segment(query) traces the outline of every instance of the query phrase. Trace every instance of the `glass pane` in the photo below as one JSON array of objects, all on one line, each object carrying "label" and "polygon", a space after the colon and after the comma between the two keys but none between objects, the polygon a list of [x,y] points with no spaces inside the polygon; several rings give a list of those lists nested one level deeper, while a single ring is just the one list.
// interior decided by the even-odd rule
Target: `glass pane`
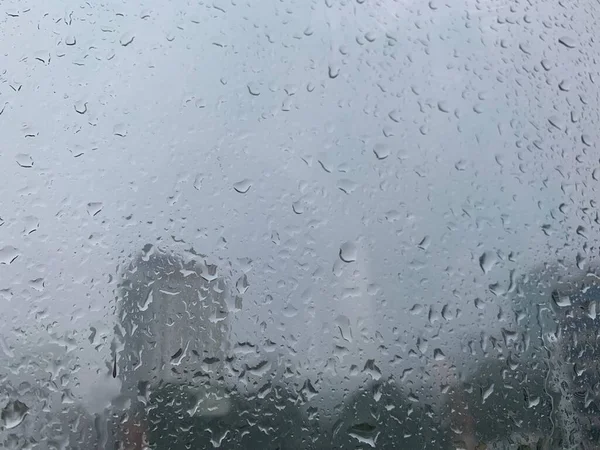
[{"label": "glass pane", "polygon": [[338,0],[259,2],[109,1],[105,2],[7,2],[0,4],[0,123],[4,144],[0,153],[0,300],[3,314],[0,335],[0,446],[17,449],[367,449],[545,449],[600,448],[600,392],[597,302],[599,293],[597,184],[600,177],[598,150],[596,2],[555,2]]}]

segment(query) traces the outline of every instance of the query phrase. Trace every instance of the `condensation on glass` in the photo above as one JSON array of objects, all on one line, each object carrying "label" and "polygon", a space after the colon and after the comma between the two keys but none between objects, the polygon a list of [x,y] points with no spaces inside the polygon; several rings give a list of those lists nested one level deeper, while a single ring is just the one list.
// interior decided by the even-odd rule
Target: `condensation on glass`
[{"label": "condensation on glass", "polygon": [[0,292],[0,447],[14,449],[209,449],[600,449],[598,202],[598,52],[595,2],[336,0],[262,2],[212,1],[2,2],[0,3]]}]

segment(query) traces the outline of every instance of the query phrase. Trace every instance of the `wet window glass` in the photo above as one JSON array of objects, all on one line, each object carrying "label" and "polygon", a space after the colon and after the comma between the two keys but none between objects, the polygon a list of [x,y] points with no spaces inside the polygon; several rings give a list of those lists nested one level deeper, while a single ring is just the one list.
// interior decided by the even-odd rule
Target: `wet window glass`
[{"label": "wet window glass", "polygon": [[12,449],[270,449],[274,450],[377,449],[600,449],[600,267],[598,257],[600,155],[598,151],[598,4],[592,1],[405,0],[157,1],[19,1],[0,3],[0,281],[0,447]]}]

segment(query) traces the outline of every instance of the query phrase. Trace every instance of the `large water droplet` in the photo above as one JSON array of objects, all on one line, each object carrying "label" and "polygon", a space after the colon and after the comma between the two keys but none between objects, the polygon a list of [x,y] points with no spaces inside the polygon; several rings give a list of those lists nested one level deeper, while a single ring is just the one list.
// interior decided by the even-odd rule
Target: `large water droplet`
[{"label": "large water droplet", "polygon": [[373,151],[377,159],[381,160],[385,159],[390,156],[390,151],[388,146],[382,143],[379,143],[374,146]]},{"label": "large water droplet", "polygon": [[34,162],[32,156],[28,154],[21,153],[16,155],[16,161],[18,165],[24,168],[29,168],[33,167]]},{"label": "large water droplet", "polygon": [[18,400],[9,401],[2,411],[0,415],[3,424],[6,429],[11,429],[15,428],[21,424],[24,420],[29,410],[26,404]]},{"label": "large water droplet", "polygon": [[10,264],[16,260],[20,255],[20,253],[18,249],[12,246],[5,246],[0,249],[0,264]]},{"label": "large water droplet", "polygon": [[235,183],[234,183],[233,187],[235,191],[239,193],[244,194],[248,192],[252,185],[252,181],[249,179],[244,179]]},{"label": "large water droplet", "polygon": [[357,257],[357,247],[355,243],[350,241],[347,241],[341,245],[339,252],[339,256],[342,261],[349,263],[356,261]]},{"label": "large water droplet", "polygon": [[120,37],[119,41],[122,46],[127,46],[132,43],[135,37],[131,32],[126,32]]},{"label": "large water droplet", "polygon": [[576,46],[576,42],[573,38],[566,36],[561,36],[558,41],[563,45],[568,48],[573,48]]},{"label": "large water droplet", "polygon": [[101,211],[103,207],[103,203],[101,202],[91,202],[87,204],[87,210],[88,214],[92,217],[96,215]]}]

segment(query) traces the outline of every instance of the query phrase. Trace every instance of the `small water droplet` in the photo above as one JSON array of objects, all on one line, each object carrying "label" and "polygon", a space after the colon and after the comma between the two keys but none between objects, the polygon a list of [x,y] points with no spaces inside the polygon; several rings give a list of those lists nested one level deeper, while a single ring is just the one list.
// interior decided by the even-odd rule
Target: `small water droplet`
[{"label": "small water droplet", "polygon": [[65,44],[69,46],[72,46],[76,44],[76,39],[74,36],[70,35],[65,38]]},{"label": "small water droplet", "polygon": [[247,88],[250,94],[254,96],[256,96],[260,95],[260,88],[257,82],[251,82],[247,84]]},{"label": "small water droplet", "polygon": [[127,135],[127,128],[126,128],[125,124],[119,123],[120,124],[116,124],[113,128],[113,134],[120,137],[126,137]]},{"label": "small water droplet", "polygon": [[385,158],[389,157],[390,153],[389,147],[385,144],[381,143],[377,143],[373,148],[373,152],[377,158],[377,159],[382,160],[387,159]]},{"label": "small water droplet", "polygon": [[120,37],[119,41],[122,46],[127,46],[132,43],[135,37],[131,32],[126,32]]},{"label": "small water droplet", "polygon": [[355,243],[350,241],[347,241],[340,246],[339,255],[340,259],[344,262],[349,263],[356,261],[357,257],[357,251],[358,253],[357,247]]},{"label": "small water droplet", "polygon": [[567,36],[563,36],[559,38],[559,42],[563,45],[568,48],[574,48],[576,45],[576,41],[572,38]]},{"label": "small water droplet", "polygon": [[304,205],[302,201],[300,200],[297,201],[292,203],[292,209],[295,214],[300,215],[304,213],[305,211]]},{"label": "small water droplet", "polygon": [[97,215],[101,211],[103,207],[103,203],[101,202],[91,202],[87,204],[87,210],[88,214],[92,217]]},{"label": "small water droplet", "polygon": [[338,66],[333,64],[330,64],[328,68],[328,74],[329,78],[334,79],[338,77],[340,70]]},{"label": "small water droplet", "polygon": [[21,424],[24,420],[29,410],[26,404],[18,400],[10,400],[2,410],[0,417],[6,429],[11,429],[15,428]]},{"label": "small water droplet", "polygon": [[565,125],[563,121],[559,118],[556,116],[552,116],[548,118],[548,121],[551,125],[560,130],[564,129]]},{"label": "small water droplet", "polygon": [[541,64],[544,69],[544,70],[548,71],[551,70],[552,66],[552,64],[549,60],[545,59],[543,59],[542,61],[541,59]]},{"label": "small water droplet", "polygon": [[571,301],[569,296],[560,292],[556,290],[556,291],[552,292],[552,298],[555,303],[558,307],[566,307],[571,306]]},{"label": "small water droplet", "polygon": [[439,101],[437,105],[439,110],[442,112],[446,113],[450,112],[449,107],[446,101]]},{"label": "small water droplet", "polygon": [[562,92],[563,91],[567,92],[571,90],[571,83],[567,80],[562,80],[559,84],[559,88]]},{"label": "small water droplet", "polygon": [[398,123],[401,121],[401,117],[400,113],[401,112],[396,109],[392,109],[388,114],[389,118],[393,121],[397,123]]},{"label": "small water droplet", "polygon": [[236,284],[236,288],[239,294],[244,294],[247,290],[249,286],[249,284],[246,273],[237,280]]},{"label": "small water droplet", "polygon": [[341,190],[343,192],[347,194],[351,194],[354,190],[355,191],[359,184],[349,179],[340,179],[337,183],[337,188]]},{"label": "small water droplet", "polygon": [[497,263],[497,258],[495,254],[491,252],[485,252],[480,256],[479,261],[480,267],[485,274],[489,273]]},{"label": "small water droplet", "polygon": [[429,247],[431,243],[431,239],[429,236],[425,236],[420,242],[417,246],[423,250],[427,250]]},{"label": "small water droplet", "polygon": [[28,154],[21,153],[16,155],[16,161],[19,166],[25,168],[30,168],[34,166],[33,158]]},{"label": "small water droplet", "polygon": [[583,134],[581,137],[582,143],[586,145],[587,146],[592,146],[593,144],[592,137],[586,134]]},{"label": "small water droplet", "polygon": [[0,264],[8,265],[15,261],[20,255],[20,253],[18,249],[12,246],[5,246],[0,249]]},{"label": "small water droplet", "polygon": [[80,114],[85,114],[87,111],[87,102],[80,100],[81,101],[77,101],[74,106],[76,112]]},{"label": "small water droplet", "polygon": [[234,183],[233,187],[235,191],[239,193],[244,194],[248,192],[252,185],[252,181],[249,179],[244,179],[235,183]]}]

